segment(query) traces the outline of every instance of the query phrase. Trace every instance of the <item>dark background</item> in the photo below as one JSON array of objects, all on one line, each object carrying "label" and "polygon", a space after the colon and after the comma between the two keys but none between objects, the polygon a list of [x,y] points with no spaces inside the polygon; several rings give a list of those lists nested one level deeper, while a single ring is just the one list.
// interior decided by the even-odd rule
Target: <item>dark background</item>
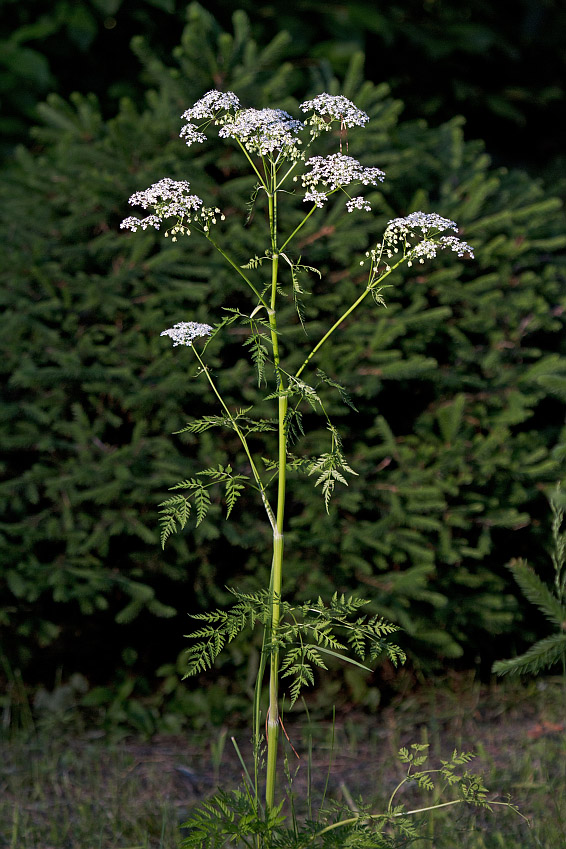
[{"label": "dark background", "polygon": [[[218,0],[205,6],[224,28],[230,29],[232,12],[239,7],[249,12],[254,38],[262,45],[284,28],[292,35],[292,50],[297,68],[306,69],[315,62],[328,62],[336,73],[343,74],[353,50],[365,51],[367,77],[375,82],[388,81],[395,96],[404,100],[407,118],[420,117],[437,124],[459,113],[466,117],[468,137],[483,138],[496,161],[521,165],[556,178],[559,169],[555,159],[563,154],[566,138],[564,114],[566,67],[566,9],[560,0],[522,0],[510,5],[473,0],[465,4],[440,0],[406,0],[392,3],[350,2],[253,3],[246,0],[237,4]],[[36,0],[3,0],[0,37],[2,41],[0,87],[3,145],[26,139],[26,129],[35,119],[35,103],[53,90],[65,97],[74,91],[97,93],[107,118],[115,112],[119,97],[126,94],[139,101],[143,93],[138,62],[129,47],[132,36],[141,35],[161,59],[167,59],[177,43],[185,20],[186,4],[175,0],[141,0],[135,3],[116,0],[80,0],[76,2]]]}]

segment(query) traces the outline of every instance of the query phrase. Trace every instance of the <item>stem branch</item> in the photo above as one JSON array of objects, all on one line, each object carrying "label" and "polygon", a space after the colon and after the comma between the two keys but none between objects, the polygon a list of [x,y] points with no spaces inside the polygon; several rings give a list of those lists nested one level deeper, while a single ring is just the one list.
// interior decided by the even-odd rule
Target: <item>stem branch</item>
[{"label": "stem branch", "polygon": [[203,362],[196,349],[192,346],[196,357],[200,364],[214,393],[222,406],[241,442],[249,461],[252,473],[257,485],[271,525],[275,529],[275,518],[273,512],[266,495],[265,488],[252,456],[246,439],[220,394],[211,377],[207,367]]},{"label": "stem branch", "polygon": [[295,377],[299,377],[312,358],[330,336],[342,323],[359,305],[367,296],[372,290],[377,288],[378,284],[388,276],[405,260],[403,258],[391,267],[379,277],[378,281],[369,284],[364,291],[349,308],[345,311],[313,348],[295,374]]}]

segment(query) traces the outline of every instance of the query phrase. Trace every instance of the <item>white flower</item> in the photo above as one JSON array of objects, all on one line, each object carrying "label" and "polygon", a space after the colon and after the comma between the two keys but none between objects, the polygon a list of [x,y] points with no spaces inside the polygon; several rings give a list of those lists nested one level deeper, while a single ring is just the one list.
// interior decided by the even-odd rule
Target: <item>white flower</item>
[{"label": "white flower", "polygon": [[430,231],[442,232],[447,229],[457,231],[457,226],[454,221],[442,217],[436,213],[425,213],[419,211],[410,213],[407,217],[393,219],[388,224],[387,230],[395,231],[399,233],[407,233],[419,229],[423,233],[430,233]]},{"label": "white flower", "polygon": [[190,190],[190,185],[188,181],[176,181],[169,178],[164,178],[147,189],[133,194],[128,201],[132,205],[138,205],[145,209],[152,207],[159,209],[159,213],[162,218],[169,215],[178,214],[178,210],[190,211],[198,209],[203,203],[199,196],[189,194]]},{"label": "white flower", "polygon": [[195,119],[212,118],[216,116],[219,111],[224,110],[238,109],[240,104],[237,96],[232,92],[221,92],[217,90],[210,90],[199,100],[191,107],[183,113],[182,118],[190,122]]},{"label": "white flower", "polygon": [[173,346],[182,345],[191,346],[194,339],[200,337],[209,336],[213,329],[210,325],[194,322],[181,322],[168,329],[161,332],[160,336],[169,336],[173,341]]},{"label": "white flower", "polygon": [[189,122],[181,128],[180,136],[189,146],[195,143],[200,143],[206,141],[206,136],[192,121],[200,119],[214,119],[214,123],[223,123],[227,115],[221,116],[222,111],[228,112],[239,108],[239,100],[233,92],[223,92],[212,90],[207,93],[191,107],[183,113],[182,118]]},{"label": "white flower", "polygon": [[323,192],[320,192],[315,190],[310,190],[305,193],[303,200],[303,202],[313,202],[317,207],[322,208],[324,204],[327,199],[327,195]]},{"label": "white flower", "polygon": [[290,155],[300,142],[295,136],[304,126],[302,122],[293,118],[289,113],[279,109],[247,109],[239,112],[234,118],[229,118],[219,132],[219,136],[226,138],[230,137],[240,141],[249,152],[255,152],[261,155],[268,155],[274,152],[283,150]]},{"label": "white flower", "polygon": [[177,234],[190,235],[189,224],[194,223],[201,228],[205,233],[209,231],[210,225],[216,223],[217,217],[223,220],[223,216],[218,208],[205,207],[201,198],[190,194],[190,184],[186,181],[176,181],[169,178],[165,178],[147,189],[136,193],[129,198],[130,205],[138,205],[145,209],[151,207],[155,213],[141,220],[135,217],[126,218],[120,225],[122,229],[130,229],[135,232],[139,227],[145,230],[149,225],[159,229],[162,222],[168,218],[174,217],[178,220],[165,235],[171,234],[175,242]]},{"label": "white flower", "polygon": [[158,230],[162,220],[157,216],[151,215],[142,220],[135,217],[129,217],[123,220],[120,225],[120,229],[130,229],[135,233],[140,226],[144,231],[148,226],[152,226]]},{"label": "white flower", "polygon": [[181,130],[180,137],[183,138],[188,146],[194,143],[201,143],[206,141],[206,135],[198,130],[198,128],[193,123],[187,123]]},{"label": "white flower", "polygon": [[409,266],[416,258],[421,264],[426,259],[435,259],[439,250],[450,249],[462,257],[466,253],[473,258],[473,249],[469,244],[452,235],[439,237],[439,233],[448,230],[458,231],[456,223],[435,213],[425,213],[420,211],[411,213],[407,217],[393,219],[388,224],[384,234],[383,246],[379,245],[380,257],[383,252],[390,259],[396,251],[403,251],[409,262]]},{"label": "white flower", "polygon": [[303,102],[300,107],[303,112],[312,111],[321,116],[327,116],[331,120],[337,120],[341,122],[341,125],[348,127],[359,126],[364,126],[369,119],[368,115],[357,107],[348,99],[341,95],[334,96],[326,93],[322,93],[313,99]]},{"label": "white flower", "polygon": [[443,247],[437,242],[425,239],[416,245],[410,252],[411,260],[418,258],[420,262],[424,262],[424,258],[431,259],[435,258],[437,254],[437,250]]},{"label": "white flower", "polygon": [[434,259],[440,251],[447,249],[454,251],[461,257],[467,254],[474,259],[473,248],[466,242],[453,235],[439,236],[441,232],[449,229],[457,231],[456,223],[435,213],[425,213],[420,211],[411,213],[407,217],[393,219],[387,225],[382,242],[378,242],[373,250],[367,251],[366,256],[371,258],[370,281],[369,285],[373,286],[392,267],[406,260],[409,267],[415,262],[422,264],[428,259]]},{"label": "white flower", "polygon": [[385,176],[384,172],[377,168],[367,168],[361,165],[357,159],[338,153],[326,157],[316,156],[307,160],[306,164],[312,170],[302,175],[303,186],[313,187],[321,183],[331,190],[359,181],[365,185],[378,185],[378,182],[382,182]]},{"label": "white flower", "polygon": [[467,243],[458,239],[456,236],[443,236],[440,240],[442,247],[450,248],[453,251],[457,252],[458,256],[461,257],[467,252],[471,258],[474,258],[473,248]]},{"label": "white flower", "polygon": [[346,208],[349,213],[355,210],[371,211],[371,205],[363,196],[359,196],[349,200],[346,204]]}]

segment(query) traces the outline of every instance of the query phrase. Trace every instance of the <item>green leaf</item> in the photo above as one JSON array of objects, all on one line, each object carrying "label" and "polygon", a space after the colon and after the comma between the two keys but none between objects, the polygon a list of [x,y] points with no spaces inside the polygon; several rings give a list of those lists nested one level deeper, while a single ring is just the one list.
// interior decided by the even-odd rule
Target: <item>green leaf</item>
[{"label": "green leaf", "polygon": [[200,488],[196,490],[194,494],[197,516],[197,521],[196,526],[198,527],[204,519],[210,506],[210,497],[207,489],[203,485]]},{"label": "green leaf", "polygon": [[166,541],[171,534],[176,532],[177,521],[181,528],[184,528],[190,513],[190,503],[186,497],[181,495],[177,495],[163,502],[159,506],[161,507],[159,521],[161,528],[161,545],[163,549]]},{"label": "green leaf", "polygon": [[190,422],[182,429],[173,433],[176,435],[189,432],[194,433],[201,433],[214,427],[218,427],[222,426],[232,428],[232,423],[227,416],[214,416],[210,415]]},{"label": "green leaf", "polygon": [[332,656],[351,665],[355,666],[367,672],[372,672],[372,669],[360,663],[353,658],[347,656],[333,651],[327,648],[320,646],[317,649],[321,652]]},{"label": "green leaf", "polygon": [[252,334],[243,344],[250,348],[252,359],[256,367],[257,372],[258,388],[265,380],[265,365],[268,360],[269,350],[263,343],[266,337],[261,334]]},{"label": "green leaf", "polygon": [[331,386],[337,389],[344,404],[348,406],[357,413],[358,411],[345,388],[339,383],[328,376],[320,369],[316,369],[316,375],[326,383]]},{"label": "green leaf", "polygon": [[244,476],[235,476],[226,480],[226,492],[227,514],[226,519],[230,516],[235,503],[240,496],[245,487],[240,481],[248,480],[248,478]]}]

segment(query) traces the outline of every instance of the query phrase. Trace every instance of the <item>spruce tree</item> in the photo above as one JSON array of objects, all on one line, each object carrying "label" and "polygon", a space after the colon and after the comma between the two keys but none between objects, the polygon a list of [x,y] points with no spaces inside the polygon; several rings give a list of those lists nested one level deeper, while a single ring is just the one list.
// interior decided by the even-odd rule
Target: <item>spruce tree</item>
[{"label": "spruce tree", "polygon": [[[288,540],[290,578],[300,599],[333,589],[373,591],[372,610],[404,627],[406,644],[424,663],[479,650],[490,652],[492,638],[520,621],[504,565],[511,545],[536,559],[543,488],[562,476],[566,442],[561,386],[565,378],[563,220],[560,202],[524,173],[493,167],[481,141],[466,141],[460,117],[435,128],[401,119],[402,104],[390,97],[388,87],[364,81],[362,54],[353,56],[344,80],[334,79],[323,65],[300,74],[289,60],[289,39],[283,33],[262,48],[252,41],[246,15],[235,12],[233,33],[223,31],[201,6],[191,3],[188,22],[170,67],[157,60],[139,39],[135,45],[149,90],[141,112],[125,99],[115,119],[104,121],[95,97],[48,98],[32,151],[21,148],[0,184],[5,259],[2,266],[3,473],[0,569],[5,580],[0,609],[10,664],[31,660],[36,646],[81,641],[81,652],[68,651],[66,668],[95,667],[97,642],[107,632],[117,644],[143,650],[135,618],[151,627],[154,665],[181,651],[184,615],[227,600],[226,577],[250,592],[265,581],[267,543],[239,500],[239,523],[225,524],[219,501],[191,536],[176,535],[165,553],[158,548],[157,511],[171,480],[189,478],[204,466],[226,464],[232,444],[189,432],[170,439],[191,417],[217,414],[198,382],[180,377],[158,332],[184,314],[206,322],[237,292],[238,281],[203,242],[165,244],[149,231],[134,238],[118,230],[125,196],[165,175],[184,180],[187,155],[178,136],[182,111],[211,87],[235,90],[242,102],[296,110],[297,100],[322,89],[351,98],[372,117],[360,151],[347,139],[352,154],[385,170],[389,178],[371,197],[375,217],[338,216],[341,200],[326,209],[323,225],[304,226],[302,261],[322,269],[322,281],[312,277],[299,294],[307,318],[323,327],[360,284],[362,253],[387,220],[413,208],[432,209],[463,224],[463,236],[477,248],[475,265],[446,263],[404,274],[386,294],[387,312],[370,309],[320,355],[321,378],[342,384],[359,413],[347,422],[347,451],[361,474],[325,513],[310,481],[297,483]],[[240,174],[237,156],[209,142],[190,158],[195,192],[234,211],[252,197],[254,183]],[[219,379],[224,397],[237,408],[262,396],[257,379],[248,379],[234,327],[228,331]],[[251,235],[237,246],[242,264],[259,251]],[[328,393],[329,413],[341,425],[340,396]],[[223,223],[227,239],[241,227],[235,211]],[[175,617],[173,628],[160,623],[162,617]],[[293,334],[305,333],[297,318]]]}]

